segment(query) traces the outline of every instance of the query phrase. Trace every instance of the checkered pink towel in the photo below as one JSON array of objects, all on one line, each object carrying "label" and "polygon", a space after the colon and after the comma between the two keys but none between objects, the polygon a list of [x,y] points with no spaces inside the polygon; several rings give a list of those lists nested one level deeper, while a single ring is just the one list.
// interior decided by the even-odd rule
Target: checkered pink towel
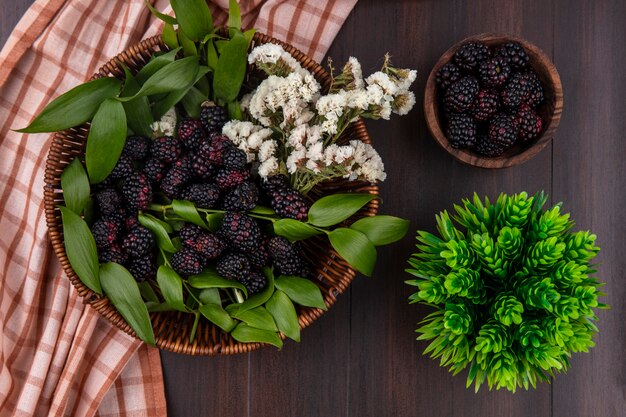
[{"label": "checkered pink towel", "polygon": [[[0,416],[165,416],[166,409],[159,353],[113,327],[93,310],[85,306],[64,275],[48,241],[43,202],[43,173],[50,135],[24,135],[9,130],[25,126],[52,98],[85,81],[109,58],[142,39],[160,33],[160,23],[151,16],[142,0],[37,0],[17,26],[0,54]],[[253,27],[290,43],[320,61],[357,0],[240,0],[244,27]],[[217,23],[225,22],[229,0],[217,0],[211,6]],[[152,0],[156,8],[171,13],[168,0]]]}]

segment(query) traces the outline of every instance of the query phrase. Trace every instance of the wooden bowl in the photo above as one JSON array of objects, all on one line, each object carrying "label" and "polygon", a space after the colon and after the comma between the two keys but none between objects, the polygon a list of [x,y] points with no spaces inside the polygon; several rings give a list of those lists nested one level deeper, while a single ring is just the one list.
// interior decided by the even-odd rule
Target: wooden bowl
[{"label": "wooden bowl", "polygon": [[[542,150],[552,139],[555,131],[560,121],[563,104],[563,96],[562,87],[559,75],[554,65],[541,49],[524,39],[510,35],[485,33],[469,37],[459,42],[446,51],[437,62],[429,76],[426,84],[424,102],[424,112],[428,128],[439,145],[458,160],[467,164],[484,168],[505,168],[526,162]],[[458,49],[464,44],[471,41],[481,41],[491,47],[508,42],[517,42],[522,45],[529,56],[529,64],[536,72],[544,87],[545,100],[536,110],[543,120],[543,130],[537,138],[525,144],[516,144],[499,157],[489,158],[466,149],[457,149],[453,148],[444,133],[442,121],[442,98],[436,82],[436,74],[442,66],[449,62]]]},{"label": "wooden bowl", "polygon": [[[55,133],[46,163],[44,196],[47,225],[53,248],[66,274],[84,301],[117,327],[129,334],[136,336],[128,324],[106,297],[97,295],[83,284],[73,270],[68,260],[63,241],[63,232],[61,216],[58,205],[64,203],[60,182],[61,173],[75,157],[84,155],[89,126],[85,125]],[[240,343],[216,326],[205,320],[200,320],[194,342],[188,343],[193,323],[193,315],[179,312],[150,313],[157,347],[174,352],[193,355],[225,355],[252,351],[264,345],[260,343]],[[303,256],[315,267],[314,276],[323,296],[326,306],[330,307],[335,303],[337,295],[345,292],[357,273],[334,251],[328,241],[320,237],[314,237],[303,242]],[[105,64],[91,79],[110,76],[122,79],[124,75],[122,64],[127,66],[135,73],[144,66],[155,52],[166,49],[158,35],[129,48]],[[252,44],[276,43],[284,47],[305,69],[309,70],[327,91],[330,83],[330,76],[320,65],[295,48],[267,35],[255,33]],[[312,191],[313,196],[344,192],[356,192],[378,194],[378,186],[369,183],[338,180],[322,184]],[[355,139],[372,144],[363,121],[359,120],[351,125],[341,137],[341,144]],[[300,327],[305,328],[326,312],[320,309],[297,306]],[[372,216],[378,212],[378,200],[374,200],[363,208],[355,217]]]}]

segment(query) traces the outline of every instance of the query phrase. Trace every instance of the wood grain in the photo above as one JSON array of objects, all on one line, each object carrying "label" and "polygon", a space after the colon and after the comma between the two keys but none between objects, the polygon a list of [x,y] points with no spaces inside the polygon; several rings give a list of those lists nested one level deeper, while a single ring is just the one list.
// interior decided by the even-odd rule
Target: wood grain
[{"label": "wood grain", "polygon": [[[485,32],[517,33],[538,46],[554,61],[562,79],[565,97],[563,118],[552,143],[526,164],[502,170],[481,170],[460,164],[438,146],[427,131],[421,104],[407,117],[368,124],[371,136],[386,163],[389,178],[382,188],[382,211],[410,218],[413,228],[434,230],[434,214],[473,192],[494,197],[501,192],[535,191],[542,189],[551,194],[553,202],[563,201],[580,228],[592,228],[601,246],[599,271],[611,310],[600,312],[600,334],[591,353],[573,355],[570,373],[558,376],[552,385],[543,384],[535,391],[516,393],[481,391],[478,395],[464,388],[464,374],[454,377],[420,353],[427,344],[414,341],[413,329],[428,309],[405,304],[411,289],[405,286],[404,261],[413,249],[413,237],[381,251],[374,278],[358,277],[328,314],[303,332],[301,344],[288,342],[282,351],[264,350],[227,358],[196,358],[170,354],[162,354],[170,416],[347,416],[616,417],[626,416],[626,321],[626,290],[622,276],[626,269],[625,176],[626,87],[624,43],[626,36],[626,3],[620,0],[471,0],[360,0],[338,37],[330,53],[337,63],[353,54],[362,61],[365,73],[376,69],[384,52],[390,51],[398,65],[417,67],[421,71],[415,90],[419,105],[428,73],[443,52],[465,36]],[[0,1],[1,34],[6,34],[20,17],[15,8],[23,10],[30,0]]]}]

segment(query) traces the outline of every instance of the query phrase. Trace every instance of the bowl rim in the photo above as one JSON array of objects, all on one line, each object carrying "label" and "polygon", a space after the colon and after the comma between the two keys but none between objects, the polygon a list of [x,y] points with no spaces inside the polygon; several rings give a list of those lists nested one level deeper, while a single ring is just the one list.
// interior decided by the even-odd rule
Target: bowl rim
[{"label": "bowl rim", "polygon": [[[541,152],[553,138],[560,121],[563,105],[563,92],[561,80],[558,71],[550,58],[544,53],[542,49],[525,39],[517,35],[488,32],[468,36],[456,43],[445,51],[439,58],[431,70],[425,86],[423,108],[427,126],[431,135],[439,145],[460,162],[473,166],[489,169],[497,169],[509,167],[526,162]],[[465,43],[472,41],[495,41],[503,42],[518,42],[528,51],[539,58],[538,61],[548,75],[549,82],[552,86],[554,99],[554,109],[542,135],[533,144],[517,154],[492,158],[482,156],[464,149],[457,149],[453,148],[442,130],[439,120],[439,114],[438,103],[436,99],[437,88],[436,81],[436,73],[441,67],[451,60],[455,52]]]}]

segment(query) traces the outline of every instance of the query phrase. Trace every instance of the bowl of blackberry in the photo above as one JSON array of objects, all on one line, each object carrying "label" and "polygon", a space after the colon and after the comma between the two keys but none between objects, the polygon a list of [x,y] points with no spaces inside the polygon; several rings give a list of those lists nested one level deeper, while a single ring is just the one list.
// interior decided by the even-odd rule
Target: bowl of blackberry
[{"label": "bowl of blackberry", "polygon": [[438,144],[458,160],[467,164],[484,168],[505,168],[526,162],[542,150],[551,140],[560,120],[563,102],[562,85],[556,68],[542,50],[524,39],[515,36],[495,34],[481,34],[466,38],[453,46],[442,55],[430,73],[425,89],[424,110],[428,128]]}]

